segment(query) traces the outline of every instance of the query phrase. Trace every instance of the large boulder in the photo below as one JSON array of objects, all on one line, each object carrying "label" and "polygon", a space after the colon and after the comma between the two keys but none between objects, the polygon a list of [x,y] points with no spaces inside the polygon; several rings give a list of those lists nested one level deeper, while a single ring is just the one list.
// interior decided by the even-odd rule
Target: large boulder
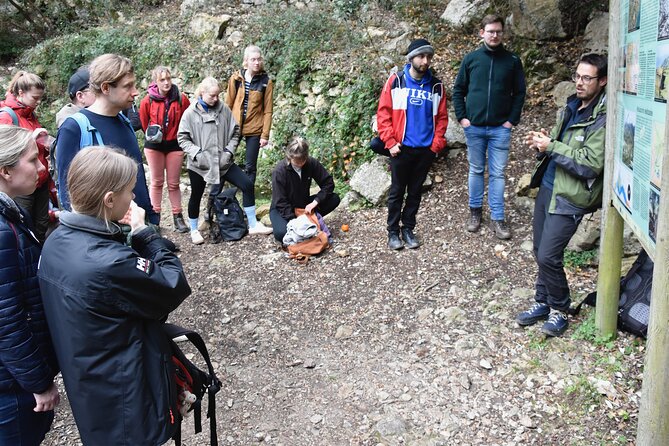
[{"label": "large boulder", "polygon": [[519,36],[531,39],[549,40],[552,39],[561,39],[568,36],[561,24],[562,15],[559,9],[560,0],[511,0],[510,3],[514,26],[514,33]]},{"label": "large boulder", "polygon": [[211,40],[216,39],[220,39],[224,37],[226,29],[232,18],[230,15],[223,15],[215,16],[202,13],[198,13],[191,19],[190,26],[191,33],[203,39]]},{"label": "large boulder", "polygon": [[601,233],[601,221],[602,215],[600,210],[584,216],[576,232],[572,237],[567,247],[569,250],[577,252],[591,250],[598,246]]},{"label": "large boulder", "polygon": [[358,167],[350,181],[350,187],[369,201],[375,205],[380,205],[387,196],[391,183],[391,177],[388,168],[388,157],[378,157],[370,162],[365,163]]},{"label": "large boulder", "polygon": [[591,21],[586,26],[584,38],[584,50],[597,53],[604,53],[608,52],[608,37],[609,13],[605,12],[595,12]]},{"label": "large boulder", "polygon": [[466,141],[464,131],[461,126],[456,117],[454,111],[449,109],[449,119],[448,126],[446,131],[446,135],[447,147],[450,149],[460,149],[466,147]]},{"label": "large boulder", "polygon": [[486,9],[489,7],[489,1],[485,0],[451,0],[441,17],[442,20],[455,27],[463,27],[475,20],[480,20],[485,14]]},{"label": "large boulder", "polygon": [[570,81],[562,81],[557,84],[553,89],[552,94],[553,99],[555,103],[559,109],[563,108],[566,104],[568,98],[576,92],[574,83]]},{"label": "large boulder", "polygon": [[384,51],[390,54],[394,57],[400,54],[405,54],[408,47],[411,42],[411,39],[408,32],[407,32],[397,37],[392,39],[386,43],[383,47]]}]

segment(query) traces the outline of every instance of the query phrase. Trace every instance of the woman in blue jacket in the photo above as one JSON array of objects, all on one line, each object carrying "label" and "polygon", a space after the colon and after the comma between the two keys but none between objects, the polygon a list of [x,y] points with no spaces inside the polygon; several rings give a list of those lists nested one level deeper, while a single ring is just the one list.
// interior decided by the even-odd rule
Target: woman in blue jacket
[{"label": "woman in blue jacket", "polygon": [[30,132],[20,127],[0,125],[0,445],[40,445],[50,427],[54,416],[53,408],[59,403],[59,394],[53,380],[58,368],[50,338],[38,282],[37,271],[41,247],[32,231],[29,217],[14,201],[15,196],[30,195],[35,191],[39,176],[45,169],[38,157],[38,149]]},{"label": "woman in blue jacket", "polygon": [[[162,445],[174,434],[178,418],[170,345],[162,326],[171,311],[175,310],[191,292],[179,259],[168,247],[166,241],[144,224],[144,210],[132,202],[138,167],[135,161],[122,153],[108,147],[91,147],[80,151],[74,158],[67,173],[72,212],[62,211],[59,225],[44,245],[39,273],[45,308],[56,354],[60,361],[67,395],[84,445]],[[124,244],[125,236],[116,222],[123,218],[130,207],[131,247]]]}]

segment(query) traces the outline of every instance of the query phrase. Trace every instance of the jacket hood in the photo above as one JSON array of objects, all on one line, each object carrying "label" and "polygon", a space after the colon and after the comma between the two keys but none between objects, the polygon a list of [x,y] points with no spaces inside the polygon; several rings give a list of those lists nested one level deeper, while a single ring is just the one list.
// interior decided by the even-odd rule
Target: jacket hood
[{"label": "jacket hood", "polygon": [[7,92],[5,98],[4,105],[13,109],[17,115],[24,117],[24,118],[29,117],[32,115],[35,109],[27,106],[20,102],[14,94]]},{"label": "jacket hood", "polygon": [[148,87],[147,91],[150,98],[155,101],[165,101],[172,102],[178,100],[180,94],[179,90],[177,86],[173,84],[167,96],[163,96],[159,91],[158,87],[156,83],[151,83]]},{"label": "jacket hood", "polygon": [[[590,118],[597,116],[600,113],[606,111],[606,102],[607,97],[605,87],[599,94],[587,107],[592,109],[592,112],[589,117]],[[566,106],[575,110],[580,106],[581,100],[575,95],[577,94],[573,94],[567,98],[566,102]]]},{"label": "jacket hood", "polygon": [[212,107],[212,106],[209,107],[209,111],[208,112],[204,110],[202,106],[199,102],[200,97],[198,97],[198,101],[194,101],[194,107],[197,113],[202,114],[200,115],[205,115],[209,113],[214,113],[218,114],[225,105],[224,100],[223,102],[220,98],[218,101],[216,105]]},{"label": "jacket hood", "polygon": [[70,228],[87,232],[102,236],[123,240],[123,233],[119,225],[114,222],[106,222],[95,217],[90,216],[67,211],[62,211],[60,215],[60,223]]},{"label": "jacket hood", "polygon": [[22,222],[23,218],[20,210],[17,204],[4,192],[0,192],[0,214],[4,215],[8,220],[16,222]]}]

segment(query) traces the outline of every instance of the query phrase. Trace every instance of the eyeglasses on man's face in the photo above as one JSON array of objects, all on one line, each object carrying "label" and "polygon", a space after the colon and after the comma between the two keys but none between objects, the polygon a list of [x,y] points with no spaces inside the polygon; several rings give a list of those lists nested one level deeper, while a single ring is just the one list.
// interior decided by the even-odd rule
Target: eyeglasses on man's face
[{"label": "eyeglasses on man's face", "polygon": [[502,30],[485,30],[485,33],[492,36],[494,35],[498,36],[502,36],[504,33],[504,31]]},{"label": "eyeglasses on man's face", "polygon": [[593,80],[598,78],[600,76],[597,76],[579,75],[578,73],[573,73],[572,76],[572,80],[577,83],[580,79],[585,85],[590,84]]}]

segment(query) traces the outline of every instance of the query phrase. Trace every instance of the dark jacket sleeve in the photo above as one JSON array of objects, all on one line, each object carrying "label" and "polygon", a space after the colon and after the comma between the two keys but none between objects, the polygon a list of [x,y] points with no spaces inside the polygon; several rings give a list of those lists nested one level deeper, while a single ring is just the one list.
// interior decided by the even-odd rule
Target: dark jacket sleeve
[{"label": "dark jacket sleeve", "polygon": [[25,391],[32,393],[42,393],[47,390],[51,383],[53,374],[33,337],[28,322],[28,316],[24,310],[22,301],[23,285],[20,281],[19,262],[19,255],[16,248],[17,242],[14,232],[9,228],[3,228],[0,233],[0,361],[15,380]]},{"label": "dark jacket sleeve", "polygon": [[288,184],[288,179],[286,176],[285,170],[282,165],[282,163],[279,163],[272,172],[272,189],[273,201],[277,210],[284,219],[288,221],[296,217],[294,211],[294,207],[289,197]]},{"label": "dark jacket sleeve", "polygon": [[330,174],[319,161],[314,158],[310,158],[310,162],[312,165],[312,177],[320,187],[319,191],[316,195],[315,199],[320,203],[324,202],[327,198],[333,194],[335,185],[332,177]]},{"label": "dark jacket sleeve", "polygon": [[467,69],[468,57],[466,56],[461,63],[454,85],[452,95],[452,100],[456,117],[458,121],[467,118],[465,100],[468,93],[469,77]]},{"label": "dark jacket sleeve", "polygon": [[115,305],[121,310],[132,316],[147,319],[159,320],[164,318],[172,311],[177,308],[186,297],[190,295],[191,291],[179,258],[167,248],[161,237],[148,227],[132,235],[132,246],[136,251],[126,247],[126,253],[118,257],[104,272],[109,289],[109,294],[114,300]]},{"label": "dark jacket sleeve", "polygon": [[67,118],[58,130],[56,148],[56,163],[58,175],[58,198],[62,209],[70,211],[71,208],[67,185],[67,176],[71,162],[75,155],[80,151],[81,133],[80,129],[75,120],[71,118]]},{"label": "dark jacket sleeve", "polygon": [[508,121],[515,126],[520,122],[520,118],[526,95],[526,85],[523,67],[520,58],[516,57],[515,59],[514,72],[514,87],[512,97],[512,106]]}]

